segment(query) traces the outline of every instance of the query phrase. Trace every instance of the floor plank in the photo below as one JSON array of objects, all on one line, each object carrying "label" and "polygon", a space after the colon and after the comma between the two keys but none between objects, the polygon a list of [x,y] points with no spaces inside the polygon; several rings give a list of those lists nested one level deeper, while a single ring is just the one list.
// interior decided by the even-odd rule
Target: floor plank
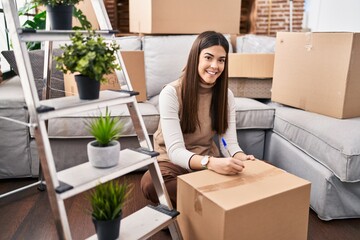
[{"label": "floor plank", "polygon": [[[36,186],[6,197],[0,200],[0,240],[34,239],[41,240],[58,239],[55,225],[48,198],[46,191],[38,191]],[[310,210],[309,223],[308,240],[355,240],[360,239],[360,219],[347,219],[341,220],[323,221],[319,219],[314,211]],[[85,193],[81,194],[66,200],[65,205],[67,212],[73,239],[83,239],[95,234],[95,230],[89,214],[86,210],[89,204]],[[123,214],[124,217],[150,203],[143,197],[139,186],[142,173],[133,173],[121,178],[135,185],[129,201],[125,206]],[[0,180],[0,194],[36,181],[33,179],[12,179],[10,180]],[[168,232],[164,231],[160,231],[151,238],[151,240],[166,240],[171,238]]]}]

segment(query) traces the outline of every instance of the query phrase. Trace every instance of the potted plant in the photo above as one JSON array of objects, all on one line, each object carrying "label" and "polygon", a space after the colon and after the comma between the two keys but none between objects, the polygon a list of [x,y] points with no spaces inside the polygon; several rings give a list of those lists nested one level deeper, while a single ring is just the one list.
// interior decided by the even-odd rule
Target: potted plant
[{"label": "potted plant", "polygon": [[122,210],[123,206],[131,191],[131,186],[126,182],[120,184],[114,180],[108,182],[99,184],[92,191],[91,189],[89,197],[90,199],[92,220],[94,224],[98,240],[108,240],[119,239],[120,225],[122,214]]},{"label": "potted plant", "polygon": [[[31,2],[27,2],[29,3],[25,3],[23,7],[19,8],[18,12],[19,16],[26,16],[24,17],[32,16],[32,18],[29,18],[23,23],[22,27],[29,29],[40,30],[44,30],[46,26],[46,10],[37,12],[34,14],[32,13],[35,8],[36,10],[39,4],[37,3]],[[78,21],[80,25],[81,26],[73,26],[72,30],[87,30],[92,28],[92,24],[89,22],[87,18],[81,10],[75,7],[74,8],[73,15]],[[26,43],[28,50],[32,50],[41,49],[41,42],[28,42]]]},{"label": "potted plant", "polygon": [[78,73],[75,77],[78,89],[80,99],[96,99],[99,97],[100,83],[106,81],[104,75],[112,73],[116,69],[120,70],[120,66],[115,62],[116,58],[115,53],[121,48],[116,43],[112,42],[108,44],[103,40],[105,39],[93,31],[89,31],[87,36],[78,31],[76,31],[71,38],[71,44],[66,44],[60,47],[64,51],[62,55],[54,58],[57,62],[57,68],[66,74],[69,70],[72,73]]},{"label": "potted plant", "polygon": [[33,0],[34,3],[37,4],[46,6],[47,12],[49,16],[51,25],[51,29],[56,30],[71,30],[72,28],[72,19],[74,7],[74,5],[83,0]]},{"label": "potted plant", "polygon": [[103,168],[112,167],[118,164],[120,155],[120,144],[117,140],[121,135],[123,127],[123,122],[117,117],[111,117],[111,113],[106,106],[105,115],[100,112],[100,116],[93,119],[85,123],[87,129],[90,134],[96,139],[87,144],[87,150],[89,161],[94,167]]}]

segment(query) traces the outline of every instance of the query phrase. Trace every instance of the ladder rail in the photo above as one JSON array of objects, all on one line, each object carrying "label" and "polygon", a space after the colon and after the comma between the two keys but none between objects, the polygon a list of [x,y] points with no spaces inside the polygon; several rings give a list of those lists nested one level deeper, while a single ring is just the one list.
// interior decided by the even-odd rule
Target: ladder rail
[{"label": "ladder rail", "polygon": [[[138,137],[139,143],[141,147],[149,149],[151,152],[153,149],[150,138],[143,120],[141,116],[139,108],[136,101],[133,103],[127,104],[128,109],[133,122],[135,131]],[[91,0],[94,9],[101,9],[101,11],[95,11],[96,16],[100,27],[100,29],[105,29],[112,30],[111,22],[107,14],[102,14],[107,12],[105,6],[104,1],[100,0]],[[133,91],[133,89],[127,69],[120,51],[117,51],[116,56],[117,60],[121,66],[121,70],[124,75],[125,80],[128,90]],[[119,71],[116,71],[118,78],[119,80]]]},{"label": "ladder rail", "polygon": [[[49,21],[47,20],[47,31],[22,31],[20,24],[15,1],[1,0],[3,5],[4,10],[14,48],[14,52],[25,99],[31,121],[31,125],[34,129],[34,133],[41,165],[46,182],[48,195],[58,234],[60,239],[72,239],[71,232],[65,207],[64,200],[61,195],[56,193],[56,189],[61,185],[58,176],[47,130],[47,118],[54,117],[60,117],[68,111],[72,111],[76,108],[62,109],[58,109],[58,112],[53,115],[41,112],[42,108],[41,102],[38,95],[30,60],[25,41],[45,41],[44,67],[43,77],[46,82],[45,99],[49,96],[49,88],[51,83],[52,57],[52,41],[59,41],[70,38],[69,34],[73,31],[50,31]],[[106,101],[113,104],[121,102],[127,104],[132,121],[141,147],[153,151],[153,148],[135,96],[129,95],[130,101],[126,103],[122,100],[108,99]],[[169,210],[174,210],[169,198],[159,166],[156,160],[148,166],[152,177],[157,194],[159,198],[160,204]],[[103,0],[91,0],[92,7],[96,9],[95,13],[100,26],[100,31],[112,36],[113,42],[115,37]],[[126,83],[129,91],[134,91],[120,51],[116,52],[116,59],[122,68]],[[183,239],[176,218],[168,224],[173,239]],[[86,109],[90,106],[83,105],[79,109]],[[158,227],[147,233],[152,235]],[[100,105],[106,103],[99,101]],[[106,179],[110,179],[109,175]]]},{"label": "ladder rail", "polygon": [[28,107],[30,116],[36,118],[36,112],[32,111],[34,109],[39,105],[39,101],[34,80],[33,73],[30,61],[28,54],[21,54],[27,50],[26,44],[20,40],[17,31],[20,25],[19,20],[17,16],[17,8],[14,1],[10,1],[2,0],[2,3],[5,14],[6,20],[7,21],[9,34],[12,41],[14,52],[16,62],[25,99],[26,104]]}]

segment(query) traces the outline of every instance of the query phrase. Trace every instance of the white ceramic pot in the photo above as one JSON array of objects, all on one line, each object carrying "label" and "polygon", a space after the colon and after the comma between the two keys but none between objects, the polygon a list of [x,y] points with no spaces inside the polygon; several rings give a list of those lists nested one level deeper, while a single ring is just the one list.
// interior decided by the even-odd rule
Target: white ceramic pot
[{"label": "white ceramic pot", "polygon": [[118,164],[120,156],[120,144],[118,141],[114,141],[110,142],[110,145],[106,147],[99,147],[96,140],[92,141],[87,144],[87,150],[89,161],[94,167],[101,168],[105,168],[112,167]]}]

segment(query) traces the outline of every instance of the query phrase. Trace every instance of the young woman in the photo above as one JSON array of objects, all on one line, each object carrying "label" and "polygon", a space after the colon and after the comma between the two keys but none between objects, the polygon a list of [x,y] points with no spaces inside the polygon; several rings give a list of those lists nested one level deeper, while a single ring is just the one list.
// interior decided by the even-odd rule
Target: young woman
[{"label": "young woman", "polygon": [[[212,31],[207,31],[200,34],[194,42],[189,55],[187,63],[182,76],[177,80],[164,87],[159,96],[160,124],[154,135],[154,149],[161,154],[157,157],[162,175],[172,204],[176,209],[177,176],[198,170],[208,169],[221,174],[231,175],[243,172],[244,166],[242,161],[255,159],[253,155],[246,155],[239,146],[237,141],[234,100],[233,94],[228,88],[228,72],[227,67],[228,59],[229,43],[222,34]],[[141,187],[145,197],[155,203],[159,201],[153,185],[150,173],[146,171],[141,181]],[[220,152],[213,139],[216,134],[227,142],[227,149],[221,148],[224,157],[220,156]]]}]

